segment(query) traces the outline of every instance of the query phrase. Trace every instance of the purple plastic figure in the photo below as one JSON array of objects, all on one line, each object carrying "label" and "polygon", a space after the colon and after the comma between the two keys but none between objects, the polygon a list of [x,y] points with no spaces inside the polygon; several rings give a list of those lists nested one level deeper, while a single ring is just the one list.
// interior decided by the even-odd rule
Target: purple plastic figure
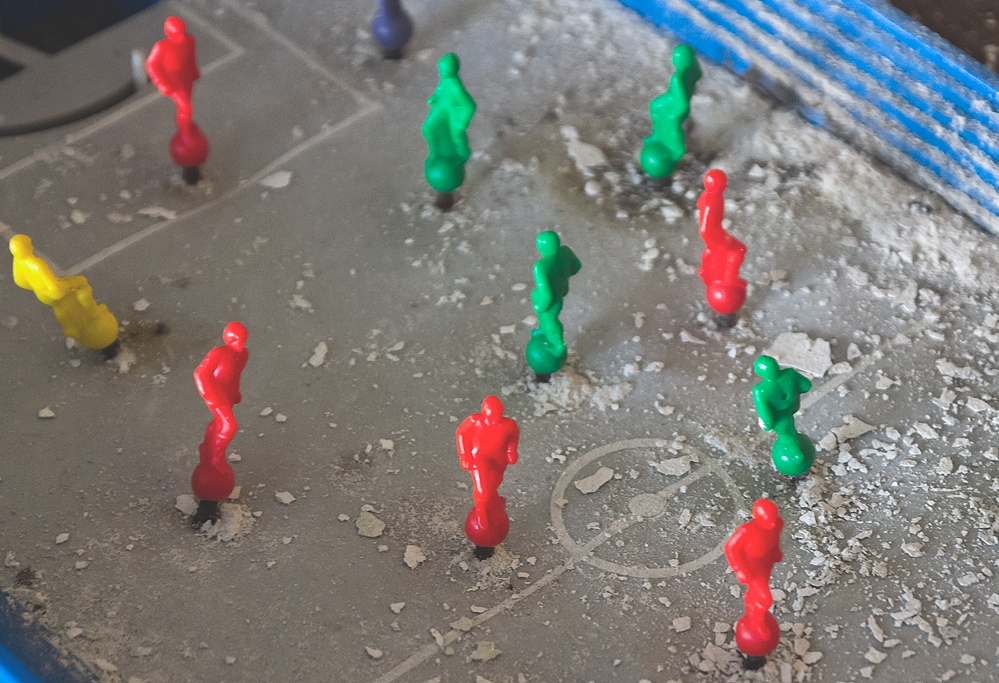
[{"label": "purple plastic figure", "polygon": [[378,0],[379,9],[374,16],[371,25],[372,35],[383,49],[383,54],[386,59],[397,60],[402,58],[405,47],[412,37],[414,29],[413,20],[403,7],[400,0]]}]

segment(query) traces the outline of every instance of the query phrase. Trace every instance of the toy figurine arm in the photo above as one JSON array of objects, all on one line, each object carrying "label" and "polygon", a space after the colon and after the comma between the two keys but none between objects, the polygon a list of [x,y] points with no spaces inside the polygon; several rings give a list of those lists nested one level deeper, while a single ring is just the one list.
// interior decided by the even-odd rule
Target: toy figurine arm
[{"label": "toy figurine arm", "polygon": [[215,373],[219,365],[219,349],[212,349],[205,357],[195,370],[193,374],[196,388],[210,409],[214,406],[228,401],[222,386],[215,377]]},{"label": "toy figurine arm", "polygon": [[145,65],[147,74],[149,75],[151,81],[161,94],[167,96],[176,89],[175,85],[169,82],[169,76],[162,70],[163,48],[160,42],[156,42],[153,46],[147,58]]},{"label": "toy figurine arm", "polygon": [[745,570],[745,560],[743,550],[743,545],[745,541],[746,530],[744,525],[737,528],[732,535],[724,545],[724,552],[729,564],[733,571],[738,581],[743,584],[748,583],[749,578]]},{"label": "toy figurine arm", "polygon": [[702,197],[706,201],[698,202],[700,211],[699,232],[702,239],[709,247],[715,245],[723,236],[722,221],[724,213],[723,199],[719,193],[705,193]]},{"label": "toy figurine arm", "polygon": [[511,427],[506,449],[507,461],[508,464],[515,464],[518,459],[519,427],[513,420],[510,420]]},{"label": "toy figurine arm", "polygon": [[755,406],[761,423],[762,423],[764,431],[770,431],[773,427],[775,417],[764,394],[765,392],[762,387],[758,386],[753,388],[753,397]]},{"label": "toy figurine arm", "polygon": [[461,424],[456,432],[456,444],[461,468],[467,471],[471,470],[472,466],[470,434],[474,426],[470,418],[466,418]]},{"label": "toy figurine arm", "polygon": [[570,276],[577,274],[581,270],[582,264],[580,260],[570,248],[564,247],[566,251],[568,258],[569,270]]},{"label": "toy figurine arm", "polygon": [[532,304],[535,312],[539,314],[547,310],[553,303],[552,291],[548,279],[548,274],[542,259],[535,263],[533,271],[536,287],[531,293]]},{"label": "toy figurine arm", "polygon": [[18,286],[35,292],[36,296],[43,297],[53,301],[63,298],[69,291],[67,284],[53,272],[46,262],[40,258],[36,257],[28,259],[16,260],[13,272],[15,282]]},{"label": "toy figurine arm", "polygon": [[800,392],[804,393],[810,391],[813,385],[811,381],[801,374],[796,372],[796,380],[797,388]]},{"label": "toy figurine arm", "polygon": [[235,358],[234,362],[238,365],[238,370],[235,375],[231,388],[233,393],[233,405],[239,404],[242,400],[241,389],[241,384],[242,372],[245,367],[246,362],[248,358],[248,351],[244,348]]}]

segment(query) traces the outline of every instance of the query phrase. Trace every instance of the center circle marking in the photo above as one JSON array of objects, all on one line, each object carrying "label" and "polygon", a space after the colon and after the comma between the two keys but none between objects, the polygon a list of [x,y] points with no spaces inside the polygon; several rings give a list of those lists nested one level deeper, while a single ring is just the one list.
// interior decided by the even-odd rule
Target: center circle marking
[{"label": "center circle marking", "polygon": [[[574,558],[610,573],[648,579],[659,579],[689,574],[713,562],[723,555],[724,540],[700,557],[674,567],[649,567],[642,565],[624,565],[596,557],[583,545],[590,545],[594,539],[582,545],[571,537],[565,524],[562,512],[563,508],[568,502],[565,496],[569,486],[583,468],[596,460],[618,452],[641,448],[661,449],[671,442],[665,439],[641,438],[619,441],[599,447],[583,455],[569,465],[560,476],[553,489],[550,505],[552,523],[561,544]],[[658,516],[665,511],[667,499],[679,489],[683,480],[689,477],[699,478],[703,476],[714,475],[721,479],[735,506],[732,523],[733,530],[739,522],[738,511],[744,508],[744,498],[729,473],[705,455],[701,460],[707,464],[657,493],[641,493],[628,500],[629,512],[638,518],[635,523]],[[616,529],[626,528],[631,525],[617,526],[621,518],[606,526],[607,530],[594,538],[599,540],[597,547],[617,533]]]}]

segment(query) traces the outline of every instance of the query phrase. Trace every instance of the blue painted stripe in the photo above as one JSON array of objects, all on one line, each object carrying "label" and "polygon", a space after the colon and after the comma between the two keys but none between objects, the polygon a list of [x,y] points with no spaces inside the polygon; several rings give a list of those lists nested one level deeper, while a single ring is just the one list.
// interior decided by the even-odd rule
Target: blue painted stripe
[{"label": "blue painted stripe", "polygon": [[[840,1],[831,4],[826,0],[797,0],[818,17],[823,18],[841,32],[874,54],[879,55],[901,70],[916,77],[929,90],[927,101],[937,98],[949,102],[985,126],[994,129],[999,123],[999,113],[995,110],[999,102],[999,80],[978,64],[965,64],[962,69],[959,64],[972,61],[951,46],[928,51],[927,47],[892,23],[887,23],[896,29],[887,33],[882,30],[877,13],[862,13],[851,9],[863,3]],[[907,20],[913,32],[927,33],[915,22]]]},{"label": "blue painted stripe", "polygon": [[[879,108],[886,116],[889,123],[899,124],[933,149],[958,161],[989,186],[985,193],[990,195],[992,187],[999,185],[999,169],[988,149],[979,145],[965,144],[957,133],[936,123],[889,94],[880,81],[857,76],[856,70],[825,53],[816,50],[805,41],[795,25],[785,22],[754,0],[726,0],[726,10],[740,13],[740,18],[749,19],[752,24],[778,40],[771,44],[791,48],[797,57],[804,58],[819,70],[821,78],[830,77],[848,90],[837,94],[802,69],[797,61],[791,61],[766,41],[756,41],[756,49],[795,74],[799,79],[831,97],[845,108],[857,113],[856,104],[859,98]],[[752,31],[743,31],[742,39],[750,40]],[[692,6],[698,6],[698,0],[691,0]],[[995,148],[992,140],[987,147]],[[712,3],[705,0],[704,6]],[[876,120],[868,116],[867,121]]]},{"label": "blue painted stripe", "polygon": [[[802,96],[791,103],[809,120],[859,142],[882,159],[914,175],[992,231],[999,232],[999,188],[976,177],[972,169],[987,169],[986,176],[994,176],[997,170],[991,154],[997,144],[975,122],[999,120],[999,113],[987,103],[999,100],[999,80],[936,37],[916,51],[908,46],[926,31],[894,10],[885,14],[899,32],[909,28],[912,33],[900,41],[878,29],[871,12],[857,13],[847,10],[866,0],[725,0],[729,7],[706,0],[619,0],[695,47],[700,54],[720,62],[786,100],[789,85]],[[830,96],[824,78],[859,87]],[[887,96],[864,78],[899,89],[897,97]],[[945,54],[930,61],[920,60],[923,51],[937,48]],[[787,7],[793,3],[816,8],[809,24],[807,13]],[[775,7],[774,16],[767,17],[763,5]],[[962,76],[959,81],[949,77],[955,68]],[[828,51],[832,59],[821,60],[822,51]],[[868,0],[881,9],[881,0]],[[865,130],[881,139],[865,137]]]},{"label": "blue painted stripe", "polygon": [[[757,0],[800,31],[819,43],[821,48],[838,57],[873,80],[878,87],[876,94],[879,98],[891,100],[893,95],[960,138],[980,149],[992,160],[999,161],[999,137],[988,126],[989,115],[986,109],[968,106],[970,94],[959,88],[941,87],[937,97],[931,100],[922,94],[927,86],[927,68],[915,72],[905,69],[907,65],[872,53],[851,41],[817,16],[786,0]],[[956,117],[964,117],[968,123],[963,126],[954,126]],[[953,97],[946,97],[949,90]]]},{"label": "blue painted stripe", "polygon": [[[622,4],[640,13],[654,23],[681,37],[686,42],[694,47],[698,54],[722,65],[741,75],[751,75],[753,83],[771,92],[779,88],[780,84],[766,74],[754,71],[754,62],[733,46],[733,43],[720,40],[716,30],[706,28],[686,14],[677,11],[663,2],[652,0],[619,0]],[[799,110],[809,121],[818,125],[825,125],[826,117],[822,111],[809,107],[803,103]]]},{"label": "blue painted stripe", "polygon": [[0,646],[0,683],[41,683],[25,666],[6,650]]},{"label": "blue painted stripe", "polygon": [[[889,35],[912,50],[924,60],[936,66],[980,97],[999,107],[999,80],[996,75],[935,34],[926,29],[903,13],[882,0],[838,0],[846,9],[870,21],[879,31]],[[805,0],[809,6],[822,7],[829,0]]]},{"label": "blue painted stripe", "polygon": [[78,660],[57,650],[51,643],[51,634],[37,622],[27,621],[22,617],[23,607],[5,592],[0,591],[0,683],[96,683],[96,679]]},{"label": "blue painted stripe", "polygon": [[[850,112],[857,120],[873,130],[935,173],[948,184],[958,187],[977,201],[988,206],[990,211],[999,213],[999,202],[988,196],[992,191],[993,181],[988,181],[989,188],[980,187],[963,173],[948,165],[945,153],[940,151],[942,147],[950,148],[932,130],[920,125],[898,110],[891,112],[894,117],[909,127],[918,138],[929,143],[936,148],[939,158],[921,146],[913,145],[910,137],[888,129],[884,124],[892,122],[877,120],[857,106],[862,98],[856,98],[851,101],[839,102],[840,106]],[[755,24],[738,15],[732,10],[711,0],[687,0],[687,4],[701,13],[704,17],[738,37],[749,47],[803,83],[821,92],[825,92],[801,66],[795,55],[785,54],[776,48],[777,43],[753,35],[756,31]],[[950,154],[958,157],[959,162],[965,165],[973,163],[968,154],[957,150],[947,149]],[[977,169],[981,174],[985,169]]]}]

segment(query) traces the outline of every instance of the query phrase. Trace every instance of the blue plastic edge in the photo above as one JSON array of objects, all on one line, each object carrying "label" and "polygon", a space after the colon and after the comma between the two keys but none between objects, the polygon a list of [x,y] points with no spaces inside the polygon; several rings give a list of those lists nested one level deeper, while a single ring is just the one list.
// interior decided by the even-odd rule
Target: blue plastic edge
[{"label": "blue plastic edge", "polygon": [[26,623],[21,615],[23,608],[6,592],[0,590],[0,683],[97,683],[97,679],[86,672],[82,666],[59,652],[50,642],[49,632],[38,623]]},{"label": "blue plastic edge", "polygon": [[[975,125],[949,131],[980,149],[994,162],[999,162],[999,139],[989,127],[999,123],[999,114],[990,117],[987,113],[975,108],[967,95],[930,71],[920,69],[903,56],[890,60],[897,66],[904,62],[901,78],[882,71],[876,61],[889,58],[880,53],[865,54],[861,47],[838,36],[821,23],[799,15],[804,10],[787,3],[783,0],[754,0],[775,13],[821,47],[861,74],[876,80],[879,90],[889,89],[901,103],[912,107],[922,115],[943,126],[949,126],[953,119],[947,112],[917,94],[916,86],[926,86],[937,92],[946,103],[949,110],[972,121]],[[827,69],[844,83],[860,92],[873,104],[892,116],[911,117],[880,92],[872,92],[856,75],[830,65]],[[767,17],[761,15],[742,0],[727,0],[729,5],[744,7],[744,16],[751,16],[760,28],[770,34],[790,42],[792,37],[782,35]],[[823,66],[822,55],[795,38],[798,53],[807,57],[814,66]],[[968,163],[977,166],[979,162],[969,158]],[[803,5],[807,0],[796,0]],[[989,181],[997,182],[993,176]]]},{"label": "blue plastic edge", "polygon": [[[837,0],[836,4],[824,0],[796,0],[813,9],[816,15],[827,19],[846,34],[877,54],[890,58],[895,56],[870,30],[864,31],[856,17],[865,20],[914,53],[914,57],[923,59],[988,103],[999,103],[999,78],[940,38],[881,0]],[[787,91],[787,86],[762,79],[750,60],[741,57],[721,39],[661,0],[619,0],[622,4],[691,45],[706,57],[722,64],[756,84],[778,95]],[[871,130],[950,186],[969,197],[998,217],[999,205],[970,188],[950,171],[933,162],[925,153],[868,121],[852,108],[848,108],[859,124]],[[913,130],[913,136],[942,152],[957,164],[968,163],[966,152],[958,152],[946,143],[941,148],[938,136],[932,135],[929,141]],[[826,127],[826,116],[799,101],[790,101],[802,115],[815,124]],[[780,63],[733,25],[728,29],[749,47],[774,62]],[[910,66],[901,70],[919,82],[932,86],[933,79],[919,79],[915,69]],[[687,4],[703,16],[708,16],[699,0],[690,0]],[[790,65],[781,64],[793,77],[807,83]],[[886,110],[887,115],[903,128],[910,127]],[[933,109],[933,102],[926,98],[921,108],[925,111]],[[743,2],[723,3],[731,12]],[[847,59],[859,69],[870,66]],[[766,32],[766,27],[754,24],[760,30]],[[823,66],[827,73],[838,74]],[[788,23],[795,23],[783,14]]]},{"label": "blue plastic edge", "polygon": [[[999,215],[999,204],[976,188],[968,185],[950,168],[937,162],[923,149],[896,133],[887,131],[858,108],[847,103],[840,103],[859,123],[871,130],[939,177],[950,186],[957,188],[993,213]],[[893,105],[884,106],[868,97],[858,96],[856,102],[863,101],[879,107],[891,119],[927,146],[935,149],[950,159],[971,170],[988,184],[995,184],[999,179],[995,174],[983,168],[969,156],[965,150],[952,146],[932,131]],[[739,31],[739,27],[728,18],[699,0],[686,0],[689,4],[705,17],[714,21],[721,27],[738,36],[754,51],[764,56],[800,81],[814,87],[809,77],[766,44],[757,41]],[[727,0],[726,9],[734,12],[742,5],[736,0]],[[824,65],[825,72],[842,79],[845,75]],[[754,26],[763,30],[759,23],[755,21]],[[753,18],[740,14],[739,18]]]}]

